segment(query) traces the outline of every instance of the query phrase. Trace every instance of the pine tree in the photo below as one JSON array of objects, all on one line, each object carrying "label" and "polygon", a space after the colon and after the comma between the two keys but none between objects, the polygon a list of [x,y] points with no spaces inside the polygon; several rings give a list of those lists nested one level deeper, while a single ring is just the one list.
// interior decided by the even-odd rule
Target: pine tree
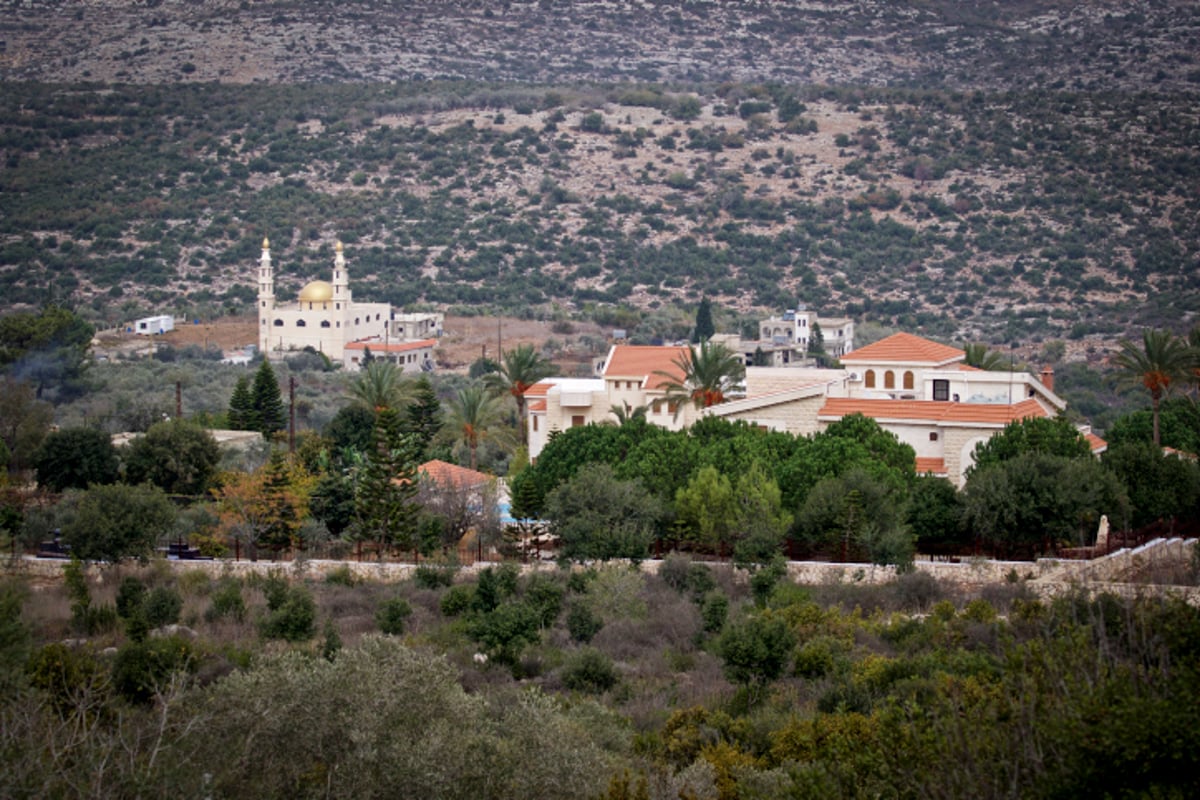
[{"label": "pine tree", "polygon": [[257,540],[258,546],[277,551],[289,547],[298,531],[301,523],[301,510],[297,506],[297,497],[291,483],[288,464],[282,451],[274,450],[264,468],[262,488],[265,502],[269,510]]},{"label": "pine tree", "polygon": [[284,429],[286,422],[285,410],[276,376],[268,361],[264,359],[255,376],[252,389],[253,408],[257,418],[257,429],[267,437],[276,432]]},{"label": "pine tree", "polygon": [[355,499],[355,531],[359,538],[373,540],[378,544],[381,559],[385,549],[395,547],[405,550],[411,549],[415,542],[418,509],[413,499],[417,491],[416,472],[416,436],[402,432],[400,415],[394,409],[382,409],[377,416],[372,445],[365,463],[356,476]]},{"label": "pine tree", "polygon": [[250,380],[243,374],[238,380],[231,398],[227,415],[227,424],[231,430],[258,430],[258,421],[250,386]]},{"label": "pine tree", "polygon": [[431,442],[443,426],[441,405],[428,377],[423,375],[416,382],[413,400],[406,410],[406,419],[405,430],[416,435],[421,453],[426,453]]},{"label": "pine tree", "polygon": [[692,343],[699,343],[708,341],[715,334],[715,327],[713,319],[711,303],[706,296],[701,301],[697,310],[696,317],[696,324],[692,339]]}]

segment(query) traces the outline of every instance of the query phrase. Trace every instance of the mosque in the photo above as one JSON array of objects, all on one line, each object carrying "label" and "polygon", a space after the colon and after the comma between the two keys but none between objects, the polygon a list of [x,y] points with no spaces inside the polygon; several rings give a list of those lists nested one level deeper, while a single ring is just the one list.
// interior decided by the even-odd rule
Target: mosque
[{"label": "mosque", "polygon": [[432,367],[432,351],[441,333],[443,317],[440,313],[416,314],[396,313],[389,303],[357,303],[352,299],[342,242],[337,242],[331,281],[313,280],[301,288],[296,303],[276,302],[274,275],[268,239],[264,239],[259,265],[258,289],[259,350],[268,358],[278,358],[289,352],[311,347],[334,361],[356,367],[365,348],[386,358],[394,351],[398,365],[427,370]]}]

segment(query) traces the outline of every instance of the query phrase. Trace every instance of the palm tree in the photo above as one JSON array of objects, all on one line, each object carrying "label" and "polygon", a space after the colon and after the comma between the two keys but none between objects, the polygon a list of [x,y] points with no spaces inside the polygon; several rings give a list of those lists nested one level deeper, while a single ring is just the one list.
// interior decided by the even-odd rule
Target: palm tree
[{"label": "palm tree", "polygon": [[389,361],[373,360],[364,366],[351,380],[348,388],[351,395],[358,401],[370,409],[397,408],[405,403],[411,387],[403,377],[402,370]]},{"label": "palm tree", "polygon": [[448,429],[455,435],[456,439],[466,445],[470,453],[470,469],[477,469],[477,449],[484,439],[489,437],[499,444],[506,444],[510,438],[509,433],[510,429],[503,427],[504,411],[495,397],[488,394],[481,385],[472,385],[457,392],[450,402]]},{"label": "palm tree", "polygon": [[1198,398],[1200,398],[1200,325],[1197,325],[1189,332],[1187,341],[1192,353],[1192,363],[1189,378],[1192,388],[1196,393]]},{"label": "palm tree", "polygon": [[609,411],[615,416],[617,426],[621,426],[636,420],[645,421],[649,410],[647,406],[643,404],[634,407],[627,403],[623,404],[612,404]]},{"label": "palm tree", "polygon": [[970,366],[989,371],[1003,371],[1010,365],[1004,365],[1002,354],[989,350],[985,344],[979,343],[969,343],[964,345],[965,357],[965,363]]},{"label": "palm tree", "polygon": [[689,346],[687,353],[673,360],[677,371],[658,370],[654,373],[668,379],[664,384],[667,401],[676,403],[676,416],[682,401],[692,402],[697,408],[708,407],[725,401],[726,394],[738,389],[745,374],[745,367],[741,356],[719,343],[702,342],[699,346]]},{"label": "palm tree", "polygon": [[524,393],[539,381],[553,374],[555,368],[553,364],[542,356],[531,344],[522,344],[503,353],[498,371],[484,375],[485,385],[496,394],[509,393],[516,401],[522,443],[527,444],[525,412],[526,403]]},{"label": "palm tree", "polygon": [[1125,372],[1125,378],[1128,382],[1142,385],[1150,392],[1152,403],[1153,439],[1156,446],[1160,445],[1159,418],[1160,401],[1170,390],[1172,384],[1186,378],[1197,362],[1194,353],[1185,341],[1177,338],[1167,330],[1145,330],[1141,349],[1127,339],[1122,341],[1114,362]]}]

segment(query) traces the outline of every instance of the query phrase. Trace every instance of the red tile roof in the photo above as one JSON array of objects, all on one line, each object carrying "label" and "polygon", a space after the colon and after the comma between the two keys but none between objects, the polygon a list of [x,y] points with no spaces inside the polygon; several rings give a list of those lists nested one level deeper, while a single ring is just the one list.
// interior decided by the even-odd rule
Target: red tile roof
[{"label": "red tile roof", "polygon": [[555,384],[550,381],[543,381],[534,384],[525,390],[523,394],[526,398],[538,397],[545,398],[549,391]]},{"label": "red tile roof", "polygon": [[343,349],[350,350],[363,350],[370,348],[373,352],[392,353],[405,352],[438,346],[438,339],[426,339],[417,341],[396,343],[387,343],[376,341],[358,341],[347,343]]},{"label": "red tile roof", "polygon": [[[531,412],[547,411],[547,404],[546,400],[532,400],[527,403],[527,410]],[[528,391],[525,395],[528,396]]]},{"label": "red tile roof", "polygon": [[931,474],[939,476],[944,476],[948,474],[946,470],[944,458],[924,457],[918,457],[915,459],[916,465],[916,471],[918,475]]},{"label": "red tile roof", "polygon": [[1107,441],[1093,433],[1089,432],[1083,435],[1088,443],[1093,454],[1098,454],[1104,452],[1107,448],[1108,444]]},{"label": "red tile roof", "polygon": [[906,333],[898,333],[881,340],[853,351],[840,358],[843,364],[852,364],[878,362],[901,362],[918,364],[943,365],[965,358],[965,351]]},{"label": "red tile roof", "polygon": [[828,398],[818,413],[819,418],[826,417],[838,419],[857,412],[874,419],[900,420],[920,422],[925,421],[943,423],[1005,425],[1013,421],[1034,417],[1044,417],[1048,414],[1036,400],[1029,399],[1013,405],[1001,404],[959,403],[940,401],[904,400],[883,400],[852,398]]},{"label": "red tile roof", "polygon": [[675,361],[690,358],[690,351],[688,347],[619,345],[614,347],[605,368],[604,375],[605,379],[634,379],[642,381],[645,389],[661,388],[670,379],[655,373],[661,370],[675,376],[677,380],[682,380],[683,376]]},{"label": "red tile roof", "polygon": [[492,479],[490,475],[439,460],[431,460],[418,467],[418,472],[427,476],[431,479],[444,486],[453,486],[459,488],[470,488],[486,483]]}]

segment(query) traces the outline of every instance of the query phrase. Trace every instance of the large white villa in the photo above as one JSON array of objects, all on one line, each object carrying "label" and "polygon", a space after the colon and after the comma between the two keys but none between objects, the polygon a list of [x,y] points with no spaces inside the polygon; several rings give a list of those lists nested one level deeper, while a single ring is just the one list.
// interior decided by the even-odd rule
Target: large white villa
[{"label": "large white villa", "polygon": [[357,303],[352,296],[342,243],[337,241],[331,281],[313,280],[302,288],[295,302],[277,301],[269,241],[264,238],[258,271],[258,309],[259,349],[267,358],[276,358],[309,347],[352,369],[358,369],[368,348],[372,356],[392,361],[407,372],[428,371],[433,367],[433,350],[442,331],[444,316],[439,313],[400,314],[388,303]]},{"label": "large white villa", "polygon": [[[676,431],[708,414],[798,435],[809,435],[852,413],[863,413],[916,450],[918,472],[945,476],[961,487],[976,444],[991,437],[1010,422],[1031,417],[1053,417],[1065,409],[1065,402],[1053,392],[1053,372],[1044,369],[1040,379],[1024,372],[989,372],[965,365],[965,351],[901,332],[841,356],[841,369],[747,367],[744,396],[701,410],[688,403],[677,409],[667,401],[663,372],[680,376],[676,362],[687,357],[688,347],[648,347],[621,345],[612,347],[597,379],[550,378],[526,391],[530,454],[535,459],[548,442],[551,432],[585,424],[615,420],[614,407],[630,410],[645,406],[648,421]],[[1095,451],[1103,450],[1104,441],[1087,433]]]}]

